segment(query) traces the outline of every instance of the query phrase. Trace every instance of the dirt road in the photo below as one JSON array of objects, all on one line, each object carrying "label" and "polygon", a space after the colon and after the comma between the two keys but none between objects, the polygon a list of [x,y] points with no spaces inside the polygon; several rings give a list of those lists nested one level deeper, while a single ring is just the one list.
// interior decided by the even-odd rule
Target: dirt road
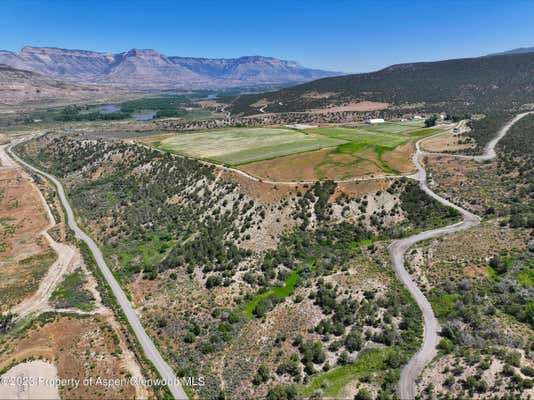
[{"label": "dirt road", "polygon": [[444,155],[480,161],[489,160],[496,156],[495,149],[496,145],[516,122],[531,112],[526,112],[516,116],[501,128],[495,138],[489,142],[483,154],[478,156],[470,156],[422,152],[419,145],[432,137],[423,138],[416,143],[416,152],[413,157],[413,162],[418,172],[412,178],[419,180],[421,189],[430,196],[444,205],[454,208],[462,215],[463,221],[452,225],[420,233],[410,237],[393,241],[389,249],[392,262],[397,275],[412,295],[422,311],[424,323],[424,337],[422,346],[402,370],[397,391],[400,399],[415,399],[415,384],[416,380],[426,365],[436,356],[439,339],[438,335],[440,327],[428,300],[414,282],[404,266],[404,255],[411,246],[421,241],[445,235],[470,228],[480,223],[479,217],[441,197],[430,189],[427,184],[426,171],[420,162],[421,156],[437,156]]},{"label": "dirt road", "polygon": [[98,266],[107,282],[111,288],[119,306],[121,307],[146,356],[152,363],[157,370],[162,379],[166,382],[168,387],[175,399],[189,399],[174,372],[161,355],[153,342],[144,329],[135,311],[105,261],[102,253],[95,242],[78,226],[73,212],[62,185],[55,177],[47,173],[36,168],[22,160],[11,151],[12,147],[22,142],[22,141],[10,145],[7,149],[10,156],[20,164],[25,166],[31,170],[47,178],[56,186],[58,195],[63,206],[66,212],[69,226],[74,232],[76,237],[86,243],[93,255]]},{"label": "dirt road", "polygon": [[[34,294],[12,308],[11,311],[17,315],[17,319],[22,319],[31,314],[49,309],[49,300],[53,292],[70,269],[76,251],[70,246],[57,242],[48,234],[47,230],[55,225],[55,220],[44,198],[39,190],[34,188],[40,198],[44,208],[47,212],[49,224],[41,233],[48,243],[57,255],[57,259],[50,267],[41,281],[37,290]],[[21,169],[6,152],[6,144],[0,147],[0,168]]]}]

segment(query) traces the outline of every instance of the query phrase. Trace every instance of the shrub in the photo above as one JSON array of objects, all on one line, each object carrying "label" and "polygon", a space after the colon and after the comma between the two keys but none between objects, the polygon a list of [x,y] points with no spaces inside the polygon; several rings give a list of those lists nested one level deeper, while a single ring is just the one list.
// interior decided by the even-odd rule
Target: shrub
[{"label": "shrub", "polygon": [[267,395],[267,400],[293,400],[297,399],[298,393],[297,389],[292,385],[278,385],[271,389],[270,389]]},{"label": "shrub", "polygon": [[373,397],[369,389],[365,388],[361,388],[358,392],[354,397],[354,400],[373,400]]},{"label": "shrub", "polygon": [[258,385],[264,383],[268,381],[270,377],[270,375],[268,367],[264,365],[260,365],[255,376],[253,380],[253,385]]}]

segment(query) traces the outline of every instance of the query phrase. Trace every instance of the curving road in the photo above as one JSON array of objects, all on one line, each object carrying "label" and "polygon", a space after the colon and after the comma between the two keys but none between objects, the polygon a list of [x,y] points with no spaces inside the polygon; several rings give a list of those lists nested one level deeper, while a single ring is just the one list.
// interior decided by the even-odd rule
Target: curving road
[{"label": "curving road", "polygon": [[100,250],[94,241],[77,225],[73,211],[67,199],[63,186],[54,176],[40,170],[22,160],[12,152],[12,147],[24,141],[20,141],[14,143],[7,148],[8,152],[13,159],[35,172],[46,177],[56,185],[59,197],[67,214],[69,227],[75,232],[75,236],[85,242],[88,246],[93,254],[97,264],[110,287],[119,305],[122,309],[140,344],[142,347],[146,356],[152,363],[161,377],[165,382],[175,399],[184,400],[188,398],[179,380],[172,369],[165,361],[144,329],[137,315],[119,284],[108,267]]},{"label": "curving road", "polygon": [[[489,142],[483,155],[472,156],[425,152],[420,149],[420,143],[437,135],[421,139],[416,144],[416,152],[413,157],[413,162],[417,170],[417,174],[409,176],[420,182],[421,189],[430,196],[445,205],[455,209],[463,216],[463,221],[452,225],[423,232],[406,238],[393,241],[389,248],[391,259],[397,275],[412,295],[423,313],[424,327],[424,334],[423,345],[402,370],[398,386],[398,394],[401,399],[413,399],[415,395],[415,381],[425,367],[437,354],[439,324],[428,301],[404,267],[404,256],[407,250],[416,243],[428,239],[467,229],[480,224],[480,218],[472,213],[454,204],[435,193],[428,187],[427,182],[426,171],[420,161],[421,156],[437,155],[450,156],[481,161],[492,159],[496,156],[495,147],[499,141],[517,121],[532,112],[526,112],[516,116],[504,126],[500,130],[495,138]],[[82,230],[78,226],[62,185],[55,177],[40,170],[28,164],[11,152],[11,148],[18,143],[14,143],[7,149],[11,156],[26,167],[48,178],[56,185],[60,199],[67,213],[69,227],[75,232],[76,236],[87,244],[93,253],[97,263],[136,335],[148,358],[154,365],[162,378],[166,380],[169,388],[176,399],[184,399],[188,398],[171,368],[163,359],[150,338],[145,331],[131,305],[104,260],[102,253],[94,241]],[[313,182],[280,182],[263,180],[239,170],[222,166],[217,167],[234,171],[251,179],[267,183],[282,184],[315,183]],[[368,180],[390,178],[399,178],[398,174],[394,176],[385,175],[380,177],[354,178],[345,181]]]},{"label": "curving road", "polygon": [[454,204],[435,193],[428,187],[426,171],[420,162],[421,156],[449,156],[480,161],[489,160],[496,156],[495,148],[497,144],[513,125],[519,120],[531,112],[525,112],[516,116],[501,128],[495,138],[489,142],[483,154],[478,156],[472,156],[425,152],[420,150],[420,143],[437,135],[421,139],[416,144],[416,152],[413,157],[413,162],[418,171],[414,178],[420,182],[420,188],[430,196],[444,205],[454,208],[462,215],[463,221],[448,226],[427,231],[402,239],[393,241],[389,248],[390,256],[397,275],[412,295],[422,311],[424,323],[424,332],[423,345],[402,370],[397,390],[400,399],[414,399],[416,380],[426,365],[436,356],[439,339],[438,333],[440,328],[431,306],[428,300],[414,282],[404,266],[404,255],[409,248],[418,242],[467,229],[480,224],[480,218],[474,214]]}]

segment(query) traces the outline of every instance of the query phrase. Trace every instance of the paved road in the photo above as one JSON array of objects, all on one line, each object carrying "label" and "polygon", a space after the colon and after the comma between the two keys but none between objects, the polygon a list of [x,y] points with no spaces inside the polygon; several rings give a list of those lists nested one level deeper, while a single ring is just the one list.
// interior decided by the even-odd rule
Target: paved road
[{"label": "paved road", "polygon": [[443,155],[483,161],[496,157],[495,148],[499,141],[517,121],[532,112],[526,112],[516,116],[500,129],[496,137],[489,142],[483,154],[478,156],[470,156],[422,152],[419,145],[432,137],[423,138],[416,143],[416,152],[413,157],[413,162],[419,172],[413,177],[420,182],[420,186],[427,194],[441,203],[457,210],[463,216],[463,221],[449,226],[423,232],[406,238],[393,241],[389,249],[394,268],[399,278],[412,295],[422,311],[424,323],[424,334],[423,345],[402,370],[397,391],[400,399],[414,399],[416,380],[426,365],[436,356],[439,339],[438,333],[440,328],[431,306],[427,299],[414,282],[404,267],[404,256],[407,250],[416,243],[424,240],[441,236],[473,227],[480,223],[480,218],[472,213],[454,204],[435,193],[428,187],[427,182],[426,171],[420,162],[421,156]]},{"label": "paved road", "polygon": [[80,229],[76,222],[73,211],[68,201],[62,184],[53,176],[36,168],[22,160],[11,151],[12,147],[20,142],[11,145],[8,149],[9,154],[19,163],[36,172],[46,177],[56,185],[59,197],[67,214],[69,227],[75,232],[75,236],[85,242],[91,250],[98,265],[104,277],[110,286],[117,301],[124,313],[147,357],[152,363],[157,370],[162,379],[166,381],[171,392],[175,399],[189,399],[179,381],[174,372],[162,357],[155,345],[144,329],[137,315],[123,291],[107,265],[100,250],[92,238],[87,235],[84,231]]}]

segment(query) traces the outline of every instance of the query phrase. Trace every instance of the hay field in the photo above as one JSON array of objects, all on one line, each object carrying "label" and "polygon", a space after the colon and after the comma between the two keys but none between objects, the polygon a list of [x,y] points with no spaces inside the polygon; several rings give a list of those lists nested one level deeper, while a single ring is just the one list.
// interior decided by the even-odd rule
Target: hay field
[{"label": "hay field", "polygon": [[231,165],[238,165],[263,160],[271,159],[292,154],[301,153],[339,145],[345,143],[343,139],[287,129],[271,128],[233,128],[221,130],[186,134],[178,134],[163,140],[159,143],[159,148],[184,155]]}]

